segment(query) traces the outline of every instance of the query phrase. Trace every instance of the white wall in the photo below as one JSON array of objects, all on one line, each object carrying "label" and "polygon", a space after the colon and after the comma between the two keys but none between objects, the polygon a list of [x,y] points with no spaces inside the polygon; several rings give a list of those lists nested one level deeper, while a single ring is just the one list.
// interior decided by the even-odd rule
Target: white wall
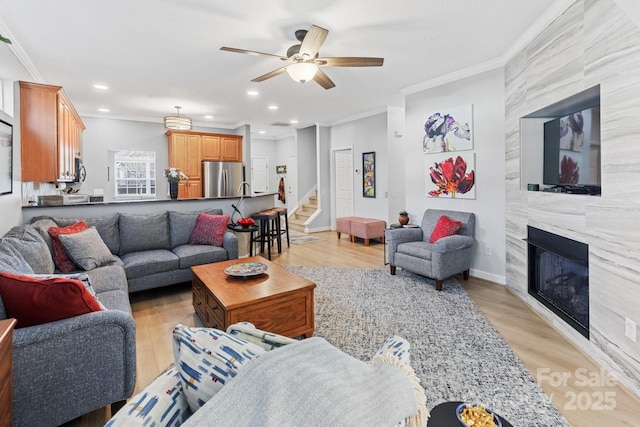
[{"label": "white wall", "polygon": [[[397,217],[389,217],[388,205],[389,181],[389,169],[393,169],[393,173],[397,173],[396,166],[390,164],[388,154],[388,132],[387,113],[382,113],[336,125],[330,128],[331,149],[335,149],[349,147],[353,147],[354,193],[354,215],[386,220],[388,224],[397,222]],[[376,198],[363,198],[362,152],[375,152],[376,186]]]},{"label": "white wall", "polygon": [[[419,223],[425,210],[431,208],[473,212],[476,216],[475,245],[471,271],[472,275],[499,283],[505,284],[505,199],[504,168],[505,154],[504,109],[504,73],[502,69],[496,69],[468,78],[408,95],[405,100],[406,114],[404,144],[404,165],[406,209],[410,214],[412,222]],[[425,187],[426,167],[422,144],[424,133],[424,124],[428,116],[444,109],[473,104],[473,123],[476,182],[476,200],[427,197]],[[485,248],[489,248],[491,255],[485,255]]]},{"label": "white wall", "polygon": [[13,173],[12,177],[13,181],[11,194],[0,195],[0,230],[0,236],[4,235],[10,228],[21,223],[21,187],[20,176],[21,170],[20,161],[19,126],[16,126],[16,122],[12,116],[0,110],[0,119],[13,125],[13,138],[12,167]]}]

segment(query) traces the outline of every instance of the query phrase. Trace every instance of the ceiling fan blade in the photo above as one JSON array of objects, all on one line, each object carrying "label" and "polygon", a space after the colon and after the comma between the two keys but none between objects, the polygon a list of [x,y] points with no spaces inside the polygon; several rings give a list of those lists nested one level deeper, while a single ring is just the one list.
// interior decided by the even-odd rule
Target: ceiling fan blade
[{"label": "ceiling fan blade", "polygon": [[329,57],[327,58],[318,58],[315,62],[325,66],[344,67],[359,67],[382,66],[385,58],[367,57]]},{"label": "ceiling fan blade", "polygon": [[301,47],[299,53],[301,55],[308,55],[309,58],[314,58],[318,53],[326,38],[328,34],[328,30],[321,27],[312,24],[304,38],[302,42]]},{"label": "ceiling fan blade", "polygon": [[270,78],[274,77],[283,73],[286,71],[286,66],[285,66],[270,72],[258,77],[251,80],[253,82],[261,82]]},{"label": "ceiling fan blade", "polygon": [[329,78],[327,74],[322,71],[323,70],[318,69],[313,79],[321,86],[325,89],[330,89],[334,87],[335,87],[335,85],[333,81]]},{"label": "ceiling fan blade", "polygon": [[231,52],[251,55],[256,56],[260,56],[277,58],[283,60],[289,60],[289,58],[283,56],[272,54],[255,51],[254,51],[224,46],[219,49],[221,50]]}]

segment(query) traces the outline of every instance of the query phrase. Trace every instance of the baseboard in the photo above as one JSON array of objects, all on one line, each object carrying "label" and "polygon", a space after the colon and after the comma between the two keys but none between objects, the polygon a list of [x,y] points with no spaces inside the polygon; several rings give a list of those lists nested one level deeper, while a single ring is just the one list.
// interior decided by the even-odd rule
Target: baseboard
[{"label": "baseboard", "polygon": [[502,275],[499,275],[475,269],[470,269],[470,275],[475,277],[496,283],[502,285],[506,285],[506,276]]}]

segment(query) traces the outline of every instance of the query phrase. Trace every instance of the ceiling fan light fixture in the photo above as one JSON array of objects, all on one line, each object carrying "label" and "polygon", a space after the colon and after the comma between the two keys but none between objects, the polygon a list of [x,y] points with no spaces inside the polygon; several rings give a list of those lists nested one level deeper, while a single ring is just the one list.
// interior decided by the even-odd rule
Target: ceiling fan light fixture
[{"label": "ceiling fan light fixture", "polygon": [[192,127],[192,119],[186,116],[181,116],[180,113],[181,106],[175,106],[177,113],[176,115],[165,116],[164,119],[165,128],[169,129],[178,130],[190,130]]},{"label": "ceiling fan light fixture", "polygon": [[316,64],[309,62],[297,62],[293,64],[286,67],[286,71],[293,80],[298,82],[303,83],[313,79],[318,70],[318,66]]}]

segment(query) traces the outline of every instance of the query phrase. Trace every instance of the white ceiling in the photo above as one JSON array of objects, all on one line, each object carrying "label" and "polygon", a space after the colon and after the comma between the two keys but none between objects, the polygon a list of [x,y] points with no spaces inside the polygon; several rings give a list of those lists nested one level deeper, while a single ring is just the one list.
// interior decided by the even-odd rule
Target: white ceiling
[{"label": "white ceiling", "polygon": [[[266,131],[264,137],[273,138],[292,133],[292,128],[275,127],[270,124],[298,119],[300,128],[315,123],[327,125],[352,117],[404,105],[404,94],[426,84],[471,70],[486,69],[501,65],[512,49],[526,42],[573,0],[464,0],[447,2],[440,0],[260,0],[228,1],[196,0],[58,0],[0,0],[0,34],[13,40],[13,45],[0,44],[0,79],[34,81],[63,86],[80,114],[159,122],[178,105],[198,125],[232,129],[246,123],[251,125],[252,132]],[[219,51],[222,45],[282,55],[295,43],[294,30],[307,28],[312,24],[327,28],[330,32],[320,51],[320,56],[368,56],[385,58],[384,66],[367,68],[323,68],[337,86],[326,91],[314,82],[296,83],[284,74],[260,83],[250,83],[251,79],[285,65],[281,60]],[[95,83],[106,84],[110,90],[102,91],[92,88]],[[250,97],[245,93],[250,89],[259,90],[258,97]],[[276,113],[266,109],[269,104],[279,105]],[[110,113],[99,113],[101,107],[109,108]]]}]

